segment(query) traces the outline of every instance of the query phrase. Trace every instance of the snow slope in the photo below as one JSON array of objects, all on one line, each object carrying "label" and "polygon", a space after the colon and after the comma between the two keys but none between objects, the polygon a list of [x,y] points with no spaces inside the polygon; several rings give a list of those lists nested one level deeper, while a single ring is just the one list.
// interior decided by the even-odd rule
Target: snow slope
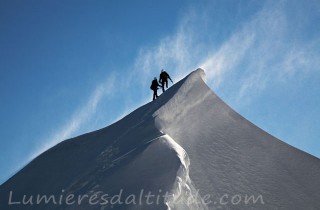
[{"label": "snow slope", "polygon": [[[214,94],[203,81],[204,70],[198,69],[170,88],[156,100],[141,107],[119,121],[103,129],[64,141],[39,156],[0,187],[0,209],[124,209],[152,209],[191,210],[210,209],[320,209],[320,196],[317,192],[320,187],[320,162],[317,158],[290,146],[268,134],[239,115]],[[53,198],[46,203],[45,200],[37,201],[37,195]]]}]

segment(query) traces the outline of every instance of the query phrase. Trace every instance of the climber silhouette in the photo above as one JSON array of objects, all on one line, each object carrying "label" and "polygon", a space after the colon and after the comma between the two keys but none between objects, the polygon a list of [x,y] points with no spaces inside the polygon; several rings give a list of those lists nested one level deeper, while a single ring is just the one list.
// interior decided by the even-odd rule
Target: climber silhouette
[{"label": "climber silhouette", "polygon": [[161,84],[163,93],[165,90],[165,84],[167,89],[168,87],[168,80],[169,78],[172,83],[173,83],[173,82],[168,73],[163,69],[162,69],[160,74],[159,81]]},{"label": "climber silhouette", "polygon": [[158,96],[157,91],[159,86],[160,87],[161,87],[158,82],[156,77],[154,77],[154,79],[151,84],[150,89],[153,90],[153,100],[155,100]]}]

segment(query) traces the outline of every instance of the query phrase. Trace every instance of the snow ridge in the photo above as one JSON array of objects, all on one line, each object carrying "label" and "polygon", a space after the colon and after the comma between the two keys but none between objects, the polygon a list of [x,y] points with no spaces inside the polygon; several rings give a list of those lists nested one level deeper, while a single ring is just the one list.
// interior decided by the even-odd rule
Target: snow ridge
[{"label": "snow ridge", "polygon": [[176,181],[174,183],[172,192],[170,197],[165,200],[165,204],[166,204],[169,210],[207,210],[208,208],[202,200],[198,193],[193,185],[191,178],[190,180],[189,172],[190,160],[188,155],[185,150],[168,135],[164,135],[163,137],[170,148],[176,151],[177,155],[181,161],[181,165],[177,173]]}]

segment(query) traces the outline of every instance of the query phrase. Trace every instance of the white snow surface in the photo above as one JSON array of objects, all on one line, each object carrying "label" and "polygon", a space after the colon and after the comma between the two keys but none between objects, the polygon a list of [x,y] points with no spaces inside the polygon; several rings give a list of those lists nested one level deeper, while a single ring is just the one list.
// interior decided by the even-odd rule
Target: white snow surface
[{"label": "white snow surface", "polygon": [[[257,209],[261,210],[278,209],[299,210],[303,209],[314,210],[320,209],[320,160],[277,139],[246,120],[222,101],[204,82],[205,72],[199,68],[170,88],[156,100],[141,107],[117,122],[105,128],[64,141],[40,155],[24,168],[6,182],[0,186],[0,209],[67,210],[75,209],[80,210],[103,209],[136,210],[166,210]],[[57,202],[37,202],[37,196],[50,196]],[[71,202],[67,202],[68,195]]]}]

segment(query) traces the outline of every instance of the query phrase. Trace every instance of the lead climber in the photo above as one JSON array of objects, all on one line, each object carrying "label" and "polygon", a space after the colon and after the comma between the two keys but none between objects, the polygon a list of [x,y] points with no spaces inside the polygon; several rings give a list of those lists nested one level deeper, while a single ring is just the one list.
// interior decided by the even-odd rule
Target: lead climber
[{"label": "lead climber", "polygon": [[163,69],[162,69],[160,74],[159,81],[161,84],[163,93],[165,90],[165,84],[167,89],[168,87],[168,80],[169,78],[172,83],[173,83],[173,82],[168,73]]}]

